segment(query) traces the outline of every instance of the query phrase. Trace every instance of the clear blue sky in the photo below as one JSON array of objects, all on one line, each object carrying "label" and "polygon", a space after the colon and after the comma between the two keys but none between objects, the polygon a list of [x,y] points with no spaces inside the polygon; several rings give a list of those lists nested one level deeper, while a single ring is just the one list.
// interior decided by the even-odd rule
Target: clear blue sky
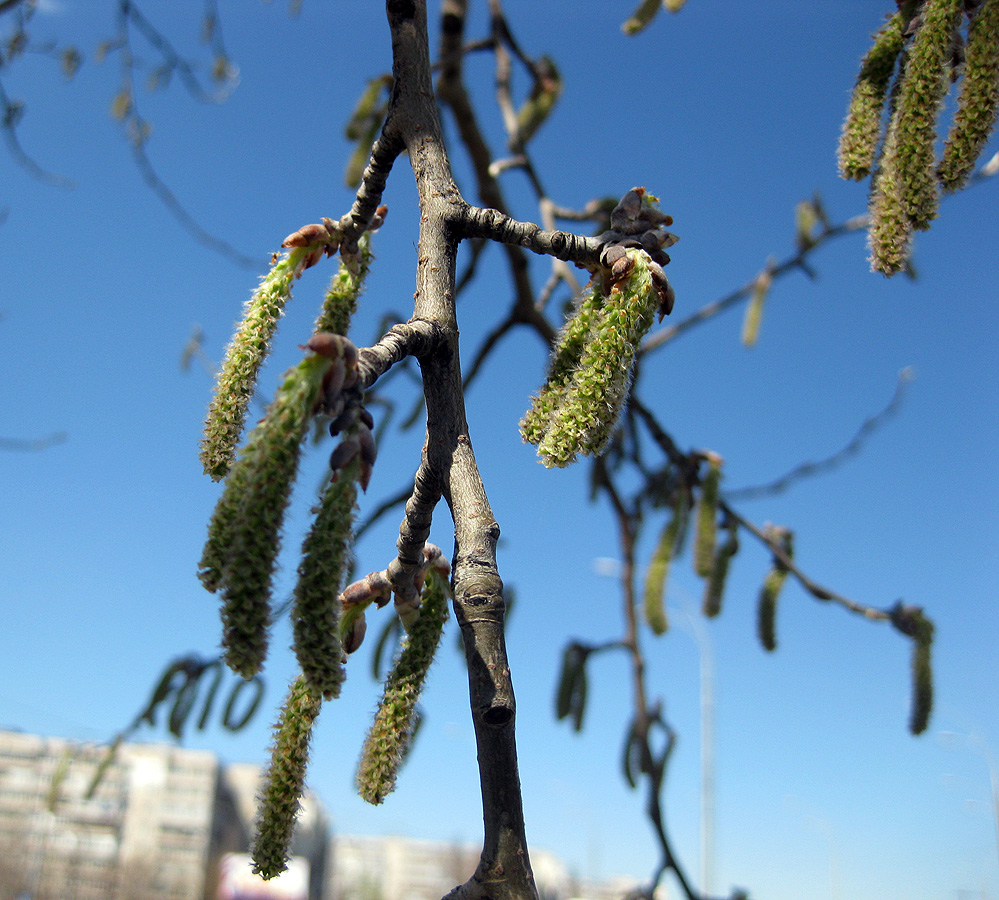
[{"label": "clear blue sky", "polygon": [[[674,344],[644,367],[644,392],[682,447],[709,447],[726,457],[726,487],[758,483],[839,448],[890,396],[903,366],[917,372],[903,409],[848,465],[779,497],[741,505],[747,517],[792,526],[800,565],[814,578],[861,602],[885,607],[901,596],[935,619],[936,714],[923,738],[907,735],[909,645],[888,628],[817,603],[789,582],[779,613],[779,651],[767,656],[754,638],[755,597],[769,560],[749,542],[736,561],[722,618],[706,624],[715,658],[717,826],[714,891],[742,884],[767,900],[999,897],[999,869],[984,747],[999,748],[997,376],[998,182],[946,200],[939,220],[916,244],[917,283],[868,274],[863,236],[847,237],[816,254],[817,281],[793,274],[774,287],[755,349],[739,344],[740,314],[729,313]],[[0,725],[91,741],[106,740],[134,716],[168,658],[185,652],[215,653],[220,632],[215,602],[194,576],[217,487],[201,474],[196,449],[211,382],[201,370],[180,371],[179,356],[196,322],[217,359],[256,277],[194,243],[144,185],[110,113],[118,62],[94,63],[93,48],[113,31],[111,3],[50,0],[35,32],[79,45],[87,60],[68,85],[51,59],[29,58],[2,73],[7,93],[28,103],[19,137],[37,162],[76,181],[69,192],[33,181],[3,153],[0,313],[0,437],[29,439],[65,431],[67,442],[39,452],[0,455]],[[681,317],[735,287],[793,248],[793,206],[818,190],[834,220],[863,212],[867,188],[836,179],[834,146],[858,62],[891,2],[697,1],[631,40],[618,32],[631,3],[505,4],[528,54],[552,53],[564,74],[565,96],[535,143],[535,161],[553,199],[570,207],[642,183],[661,197],[680,237],[669,272]],[[578,736],[552,718],[559,652],[570,636],[601,641],[620,630],[616,584],[595,574],[593,561],[617,553],[607,509],[586,504],[585,470],[545,471],[515,427],[542,375],[547,353],[534,336],[517,335],[495,356],[468,400],[473,443],[502,533],[500,572],[520,597],[509,631],[529,839],[561,856],[579,875],[647,875],[657,859],[640,807],[617,771],[628,697],[623,659],[596,661],[587,731]],[[344,123],[366,79],[391,65],[380,4],[308,1],[295,19],[283,3],[220,4],[225,38],[241,82],[224,106],[198,106],[174,86],[138,99],[154,128],[148,151],[162,177],[202,225],[263,260],[297,226],[346,211]],[[343,698],[323,711],[309,781],[331,809],[337,831],[477,841],[482,824],[463,670],[449,644],[428,683],[425,728],[395,796],[373,810],[352,794],[353,766],[378,693],[361,652]],[[698,650],[679,625],[648,648],[651,684],[680,734],[667,790],[669,824],[685,866],[698,880]],[[369,344],[384,314],[406,315],[413,289],[417,216],[411,172],[401,159],[385,196],[391,210],[354,336]],[[303,276],[262,384],[267,392],[299,354],[330,271],[327,265]],[[509,293],[497,252],[459,308],[465,360],[505,307]],[[418,429],[381,454],[364,509],[397,490],[412,475],[422,437]],[[264,761],[271,712],[235,738],[217,728],[186,739],[234,761]],[[202,58],[193,8],[149,0],[145,13],[186,52]],[[392,555],[397,514],[358,546],[361,571],[384,567]],[[278,628],[266,674],[273,707],[293,671],[287,628]],[[287,538],[287,574],[325,453],[306,466]],[[470,63],[491,141],[502,146],[486,57]],[[697,607],[701,586],[682,561],[671,586],[672,605]],[[519,217],[537,218],[521,175],[503,180]],[[432,537],[450,553],[451,525],[441,506]],[[458,181],[471,191],[466,164],[455,160]],[[535,260],[538,285],[548,262]]]}]

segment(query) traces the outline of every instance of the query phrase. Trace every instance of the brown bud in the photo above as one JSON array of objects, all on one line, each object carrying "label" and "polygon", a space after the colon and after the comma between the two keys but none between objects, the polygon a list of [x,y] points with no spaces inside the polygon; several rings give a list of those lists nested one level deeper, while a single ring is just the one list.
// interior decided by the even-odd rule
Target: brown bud
[{"label": "brown bud", "polygon": [[328,359],[333,359],[344,355],[344,345],[350,343],[344,336],[328,332],[317,332],[311,336],[305,345],[300,345],[301,349],[306,349]]},{"label": "brown bud", "polygon": [[357,436],[359,443],[362,462],[372,465],[375,463],[377,455],[377,447],[371,430],[366,426],[361,424],[358,429]]},{"label": "brown bud", "polygon": [[362,612],[354,621],[350,630],[343,642],[343,647],[346,653],[350,654],[356,651],[362,644],[366,631],[366,619]]},{"label": "brown bud", "polygon": [[335,472],[341,469],[348,464],[357,456],[360,451],[360,446],[357,440],[353,438],[347,438],[339,444],[332,452],[330,458],[330,468]]},{"label": "brown bud", "polygon": [[644,225],[648,228],[656,228],[662,225],[669,225],[673,224],[673,218],[652,206],[644,206],[638,213],[635,218],[635,225]]},{"label": "brown bud", "polygon": [[345,382],[346,368],[342,358],[333,358],[323,378],[322,388],[324,403],[328,406],[339,396]]},{"label": "brown bud", "polygon": [[360,464],[357,481],[365,493],[369,484],[373,469],[371,464],[362,460]]},{"label": "brown bud", "polygon": [[626,252],[625,248],[617,244],[612,244],[609,246],[605,247],[601,254],[601,264],[607,268],[611,268],[619,260],[626,256]]},{"label": "brown bud", "polygon": [[320,242],[325,243],[330,241],[332,237],[326,226],[322,224],[310,224],[303,227],[286,237],[281,246],[287,248],[305,247]]},{"label": "brown bud", "polygon": [[626,277],[635,266],[635,262],[633,258],[627,256],[623,256],[615,261],[611,268],[611,272],[612,280],[616,282]]},{"label": "brown bud", "polygon": [[363,406],[358,407],[358,413],[360,421],[370,429],[373,429],[374,425],[374,420],[372,414]]},{"label": "brown bud", "polygon": [[636,187],[626,193],[622,198],[611,214],[611,227],[632,234],[632,224],[642,209],[642,197],[645,191],[644,187]]},{"label": "brown bud", "polygon": [[662,270],[655,262],[649,266],[652,283],[659,297],[659,322],[666,315],[670,314],[674,306],[675,300],[675,294],[667,278]]},{"label": "brown bud", "polygon": [[380,205],[376,210],[368,227],[368,231],[375,231],[383,225],[387,215],[388,207],[385,205]]},{"label": "brown bud", "polygon": [[331,437],[334,437],[352,424],[354,416],[354,409],[348,409],[337,415],[329,424],[329,432]]}]

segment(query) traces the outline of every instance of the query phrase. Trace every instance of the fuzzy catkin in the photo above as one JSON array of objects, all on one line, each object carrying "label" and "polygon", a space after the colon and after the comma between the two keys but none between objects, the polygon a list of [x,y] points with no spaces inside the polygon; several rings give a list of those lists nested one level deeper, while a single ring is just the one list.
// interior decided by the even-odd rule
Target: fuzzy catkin
[{"label": "fuzzy catkin", "polygon": [[374,256],[370,248],[370,232],[365,232],[358,241],[358,253],[355,259],[357,265],[348,265],[341,257],[338,269],[332,278],[326,293],[322,310],[314,326],[314,332],[318,333],[327,332],[346,336]]},{"label": "fuzzy catkin", "polygon": [[721,464],[717,456],[709,459],[708,470],[703,479],[697,505],[694,553],[694,567],[696,574],[703,578],[710,577],[714,563],[717,527],[717,517],[719,498],[719,486],[721,475]]},{"label": "fuzzy catkin", "polygon": [[627,397],[637,346],[654,322],[659,303],[649,270],[650,259],[643,251],[629,250],[627,254],[633,264],[631,272],[604,297],[597,299],[600,286],[591,286],[592,300],[583,302],[576,323],[571,325],[553,363],[549,382],[536,397],[532,408],[521,423],[523,439],[537,444],[542,463],[549,467],[565,467],[574,462],[578,454],[597,456],[603,452],[615,427]]},{"label": "fuzzy catkin", "polygon": [[969,24],[961,90],[957,101],[958,107],[947,138],[942,159],[938,167],[938,176],[945,191],[955,191],[965,186],[999,116],[999,0],[985,0]]},{"label": "fuzzy catkin", "polygon": [[235,458],[235,449],[244,425],[248,406],[256,387],[257,376],[270,348],[270,343],[291,291],[296,272],[305,254],[305,248],[295,248],[283,256],[262,279],[260,285],[246,304],[244,316],[226,352],[206,419],[200,454],[205,473],[217,481],[226,476]]},{"label": "fuzzy catkin", "polygon": [[274,741],[271,751],[271,758],[259,801],[259,810],[251,852],[254,872],[266,879],[274,878],[286,869],[293,830],[303,792],[312,727],[321,707],[322,699],[310,689],[304,677],[299,676],[292,684],[286,701],[274,730]]},{"label": "fuzzy catkin", "polygon": [[326,489],[317,515],[303,545],[291,616],[293,625],[294,649],[304,677],[314,692],[328,700],[337,697],[345,677],[342,646],[339,633],[339,591],[350,563],[354,507],[356,500],[356,474],[359,463],[354,461],[341,471]]},{"label": "fuzzy catkin", "polygon": [[533,399],[531,407],[521,420],[520,429],[524,440],[535,445],[540,444],[549,430],[553,416],[563,400],[567,387],[579,365],[580,358],[598,319],[604,301],[599,290],[591,289],[580,299],[575,310],[561,330],[552,358],[546,383]]},{"label": "fuzzy catkin", "polygon": [[267,630],[270,620],[270,583],[279,547],[280,528],[297,472],[300,450],[329,360],[312,354],[287,374],[264,419],[257,426],[235,464],[213,517],[199,575],[205,585],[222,592],[223,645],[230,667],[247,679],[260,670],[266,653]]},{"label": "fuzzy catkin", "polygon": [[909,723],[910,732],[914,735],[918,735],[925,731],[929,721],[933,703],[933,684],[931,658],[934,625],[920,613],[917,620],[917,625],[912,652],[912,704]]},{"label": "fuzzy catkin", "polygon": [[370,804],[380,804],[394,788],[398,772],[408,751],[416,718],[416,704],[437,649],[447,614],[448,590],[442,577],[431,568],[427,573],[419,617],[411,628],[398,657],[386,680],[382,699],[363,747],[356,778],[358,793]]},{"label": "fuzzy catkin", "polygon": [[859,180],[870,174],[873,168],[881,126],[882,115],[889,84],[904,43],[905,17],[899,12],[892,16],[875,37],[874,44],[863,60],[841,135],[838,153],[838,163],[841,178]]},{"label": "fuzzy catkin", "polygon": [[665,595],[671,561],[676,553],[685,528],[688,511],[686,491],[681,487],[677,489],[671,517],[665,525],[658,540],[647,570],[643,594],[643,612],[647,623],[654,634],[661,635],[668,630],[669,625],[665,602]]},{"label": "fuzzy catkin", "polygon": [[710,618],[717,617],[721,611],[725,585],[727,578],[731,560],[737,554],[739,546],[737,523],[733,520],[729,525],[726,540],[718,548],[715,554],[711,571],[706,581],[702,604],[702,612],[705,617]]},{"label": "fuzzy catkin", "polygon": [[[963,14],[963,0],[926,0],[922,8],[922,23],[916,33],[908,53],[898,93],[896,113],[893,123],[897,151],[890,163],[896,170],[896,177],[902,187],[902,200],[905,213],[914,229],[925,230],[936,216],[939,199],[939,188],[934,169],[935,161],[934,144],[939,113],[949,85],[951,69],[949,65],[953,36]],[[881,169],[890,166],[887,154]]]}]

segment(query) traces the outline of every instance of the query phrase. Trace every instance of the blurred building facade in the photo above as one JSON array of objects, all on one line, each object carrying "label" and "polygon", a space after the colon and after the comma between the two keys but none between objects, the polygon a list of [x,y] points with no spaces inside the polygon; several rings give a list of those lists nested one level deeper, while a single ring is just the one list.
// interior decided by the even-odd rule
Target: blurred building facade
[{"label": "blurred building facade", "polygon": [[[216,754],[160,744],[121,744],[111,757],[107,747],[79,744],[63,739],[0,730],[0,900],[291,900],[439,900],[470,877],[479,862],[479,846],[396,837],[332,836],[329,819],[316,795],[306,794],[296,828],[288,876],[266,883],[251,874],[247,856],[262,771],[256,764],[222,764]],[[620,900],[636,885],[631,881],[580,882],[557,857],[539,848],[531,848],[531,864],[542,900]]]},{"label": "blurred building facade", "polygon": [[[376,837],[341,835],[334,841],[333,886],[332,897],[336,900],[439,900],[455,887],[465,882],[475,870],[481,850],[479,846],[417,840],[400,837]],[[561,860],[546,851],[532,848],[530,852],[531,864],[542,900],[563,900],[576,894],[576,884]]]},{"label": "blurred building facade", "polygon": [[[106,748],[16,732],[0,731],[0,896],[30,900],[216,900],[219,872],[226,855],[248,850],[261,769],[257,766],[223,766],[215,754],[167,745],[122,744],[110,759]],[[329,878],[329,823],[316,797],[310,795],[305,800],[292,853],[308,860],[308,893],[302,900],[323,900]]]}]

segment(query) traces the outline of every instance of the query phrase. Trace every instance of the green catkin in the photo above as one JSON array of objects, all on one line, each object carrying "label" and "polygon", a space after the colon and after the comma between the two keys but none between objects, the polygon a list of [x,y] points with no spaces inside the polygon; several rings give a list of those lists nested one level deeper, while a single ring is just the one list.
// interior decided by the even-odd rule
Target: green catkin
[{"label": "green catkin", "polygon": [[680,536],[685,527],[685,522],[687,515],[687,498],[683,487],[678,487],[672,516],[663,529],[658,540],[647,570],[643,595],[643,610],[646,621],[654,634],[660,635],[666,632],[669,626],[665,603],[665,595],[671,561],[677,550]]},{"label": "green catkin", "polygon": [[711,571],[706,581],[702,604],[703,615],[708,618],[717,617],[721,611],[723,595],[731,560],[738,551],[738,525],[735,520],[731,520],[727,530],[727,537],[724,543],[719,546],[715,554]]},{"label": "green catkin", "polygon": [[408,751],[415,723],[416,707],[425,679],[435,655],[448,613],[447,603],[449,592],[444,579],[432,568],[427,571],[419,617],[410,630],[399,656],[387,678],[381,702],[363,747],[356,778],[359,795],[367,802],[375,805],[380,804],[394,788],[398,772]]},{"label": "green catkin", "polygon": [[228,472],[235,457],[235,449],[244,425],[248,406],[255,389],[258,373],[269,351],[271,340],[286,303],[290,296],[295,274],[305,254],[305,248],[295,248],[283,256],[264,277],[245,308],[244,317],[226,352],[206,419],[200,455],[204,470],[213,480],[221,480]]},{"label": "green catkin", "polygon": [[778,595],[786,577],[786,571],[775,567],[767,574],[759,596],[757,614],[757,629],[758,637],[763,647],[769,652],[773,652],[777,645],[775,630],[775,625]]},{"label": "green catkin", "polygon": [[875,176],[869,207],[870,217],[869,240],[871,269],[890,277],[905,269],[910,255],[913,229],[905,207],[905,185],[901,179],[896,161],[899,154],[898,135],[894,116],[889,126],[881,161],[881,166]]},{"label": "green catkin", "polygon": [[370,232],[365,232],[358,242],[358,264],[354,266],[347,265],[341,257],[338,268],[326,293],[323,307],[314,327],[314,332],[328,332],[346,336],[369,270],[373,257],[370,247]]},{"label": "green catkin", "polygon": [[914,735],[918,735],[925,731],[928,724],[933,702],[933,686],[931,656],[934,628],[933,623],[919,614],[912,653],[912,671],[913,687],[912,704],[909,723],[910,732]]},{"label": "green catkin", "polygon": [[719,485],[721,474],[721,459],[713,454],[708,457],[708,470],[701,483],[701,488],[697,506],[694,554],[694,570],[702,578],[710,577],[714,565],[717,525],[717,518],[719,495]]},{"label": "green catkin", "polygon": [[371,120],[375,117],[380,122],[384,115],[380,108],[379,101],[383,92],[387,86],[391,84],[391,78],[380,76],[369,81],[365,89],[362,93],[352,114],[344,129],[345,137],[351,141],[357,141],[365,134]]},{"label": "green catkin", "polygon": [[220,588],[223,582],[225,566],[231,544],[232,529],[238,519],[240,500],[245,494],[246,483],[249,476],[249,467],[236,465],[230,473],[223,493],[219,499],[209,522],[207,538],[198,567],[198,576],[206,590],[214,593]]},{"label": "green catkin", "polygon": [[304,677],[300,676],[292,684],[289,694],[274,730],[274,742],[271,752],[271,761],[264,780],[252,849],[253,871],[266,879],[274,878],[286,869],[293,830],[303,792],[312,727],[321,707],[322,699],[311,690]]},{"label": "green catkin", "polygon": [[985,0],[970,23],[965,51],[964,74],[956,113],[949,132],[938,171],[938,176],[945,191],[954,191],[964,187],[999,115],[999,0]]},{"label": "green catkin", "polygon": [[764,304],[772,282],[772,275],[769,270],[765,270],[754,280],[750,301],[747,306],[743,322],[741,339],[745,347],[753,347],[757,341],[762,317]]},{"label": "green catkin", "polygon": [[541,75],[522,107],[518,110],[516,118],[516,140],[522,145],[528,142],[550,115],[562,92],[563,87],[561,77],[553,61],[546,56],[537,61],[536,66]]},{"label": "green catkin", "polygon": [[312,354],[288,372],[264,419],[258,424],[234,466],[211,523],[200,576],[204,583],[222,591],[223,644],[230,667],[247,679],[260,670],[266,653],[267,631],[270,621],[270,583],[279,547],[280,528],[297,471],[299,452],[330,360]]},{"label": "green catkin", "polygon": [[657,14],[662,4],[660,0],[643,0],[629,18],[622,24],[621,29],[625,34],[630,36],[638,33],[648,26]]},{"label": "green catkin", "polygon": [[339,633],[339,608],[338,595],[350,562],[354,508],[356,500],[356,475],[359,464],[356,460],[342,470],[327,487],[313,525],[304,541],[291,615],[293,626],[295,652],[304,677],[314,692],[329,700],[338,696],[345,677],[342,646]]},{"label": "green catkin", "polygon": [[628,277],[606,297],[575,370],[538,448],[543,463],[549,467],[565,467],[574,462],[578,453],[596,456],[603,452],[616,424],[626,399],[638,344],[654,323],[659,303],[648,268],[649,257],[642,251],[629,250],[628,255],[635,263]]},{"label": "green catkin", "polygon": [[[936,216],[939,200],[939,187],[934,169],[937,121],[950,81],[950,61],[954,33],[960,23],[963,12],[963,0],[926,0],[922,8],[922,22],[912,42],[901,78],[893,126],[896,152],[890,162],[895,168],[895,177],[901,186],[904,210],[913,228],[925,231]],[[890,165],[886,154],[881,169]]]},{"label": "green catkin", "polygon": [[565,394],[566,389],[579,362],[592,330],[599,319],[603,301],[599,288],[594,285],[581,298],[576,309],[561,330],[552,359],[546,383],[532,400],[532,406],[520,421],[520,429],[523,441],[539,445],[549,430],[551,421]]},{"label": "green catkin", "polygon": [[346,186],[355,189],[360,185],[364,170],[370,158],[372,148],[382,128],[382,120],[376,118],[369,121],[367,129],[363,132],[350,157],[345,171],[344,180]]},{"label": "green catkin", "polygon": [[875,38],[873,46],[863,60],[841,135],[838,153],[839,172],[842,178],[860,180],[870,174],[873,168],[881,126],[882,115],[889,84],[904,43],[905,16],[900,11],[891,17]]},{"label": "green catkin", "polygon": [[[759,595],[757,613],[757,633],[762,646],[769,652],[773,652],[777,647],[776,632],[776,617],[778,597],[787,577],[788,569],[776,559],[774,565],[766,577]],[[785,529],[774,529],[770,535],[776,535],[785,553],[790,557],[793,553],[792,535]]]}]

